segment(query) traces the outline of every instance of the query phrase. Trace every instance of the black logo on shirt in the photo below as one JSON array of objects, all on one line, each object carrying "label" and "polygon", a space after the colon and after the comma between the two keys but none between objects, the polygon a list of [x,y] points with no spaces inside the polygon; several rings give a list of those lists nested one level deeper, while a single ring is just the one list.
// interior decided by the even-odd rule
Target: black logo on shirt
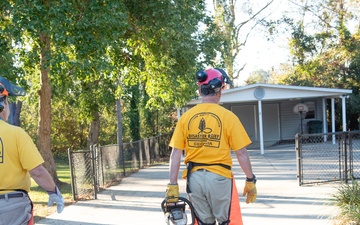
[{"label": "black logo on shirt", "polygon": [[190,120],[188,126],[188,132],[187,141],[189,147],[201,147],[203,146],[215,148],[219,148],[222,132],[222,125],[221,121],[217,115],[209,112],[199,113],[194,115]]},{"label": "black logo on shirt", "polygon": [[199,127],[198,127],[200,131],[198,132],[201,133],[211,133],[212,131],[212,129],[211,128],[207,128],[206,125],[206,123],[203,117],[200,121]]}]

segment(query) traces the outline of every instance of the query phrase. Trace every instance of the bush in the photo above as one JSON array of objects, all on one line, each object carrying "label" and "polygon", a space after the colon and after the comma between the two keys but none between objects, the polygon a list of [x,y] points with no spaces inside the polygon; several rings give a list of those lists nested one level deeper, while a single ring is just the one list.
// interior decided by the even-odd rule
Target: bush
[{"label": "bush", "polygon": [[338,218],[339,222],[341,222],[336,224],[347,225],[356,225],[360,224],[360,188],[358,183],[356,180],[352,180],[351,184],[344,184],[339,187],[337,193],[333,195],[335,201],[335,205],[339,207],[340,209],[340,214]]}]

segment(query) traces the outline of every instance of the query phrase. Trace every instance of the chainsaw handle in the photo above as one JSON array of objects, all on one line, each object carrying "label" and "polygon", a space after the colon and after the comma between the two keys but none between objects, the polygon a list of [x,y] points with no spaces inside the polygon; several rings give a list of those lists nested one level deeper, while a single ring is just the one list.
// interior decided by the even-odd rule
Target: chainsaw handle
[{"label": "chainsaw handle", "polygon": [[[191,213],[192,221],[190,225],[194,225],[195,223],[195,213],[194,208],[192,204],[187,198],[181,197],[167,197],[162,201],[161,206],[163,213],[166,213],[166,208],[168,205],[169,204],[175,204],[175,205],[179,203],[183,202],[189,206]],[[178,202],[173,203],[175,202],[168,203],[167,200],[172,198],[178,198]]]}]

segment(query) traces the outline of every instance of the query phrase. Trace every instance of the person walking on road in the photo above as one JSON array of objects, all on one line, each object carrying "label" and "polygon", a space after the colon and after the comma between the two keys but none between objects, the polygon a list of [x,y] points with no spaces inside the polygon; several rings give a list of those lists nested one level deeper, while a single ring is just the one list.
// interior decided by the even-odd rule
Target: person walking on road
[{"label": "person walking on road", "polygon": [[189,199],[194,207],[196,221],[200,225],[242,225],[242,219],[238,196],[231,168],[232,164],[231,149],[235,151],[236,157],[242,169],[246,176],[246,180],[243,195],[246,196],[246,203],[251,203],[255,201],[257,195],[256,184],[256,178],[253,173],[250,159],[246,148],[251,142],[242,124],[236,115],[218,104],[220,101],[222,91],[225,87],[225,83],[232,83],[224,70],[217,68],[212,68],[205,71],[197,71],[196,76],[202,102],[190,109],[182,115],[177,124],[169,145],[173,148],[170,157],[169,174],[170,182],[167,186],[166,196],[167,202],[177,202],[177,199],[172,197],[179,196],[178,177],[183,150],[185,155],[184,163],[188,166],[182,177],[187,179],[187,191]]},{"label": "person walking on road", "polygon": [[9,105],[8,98],[11,96],[24,96],[25,92],[22,88],[9,82],[8,80],[0,76],[0,225],[21,225],[34,224],[33,217],[33,206],[28,194],[31,184],[30,176],[35,180],[37,184],[46,190],[49,196],[48,206],[52,206],[56,202],[58,214],[62,212],[64,207],[64,200],[58,188],[55,184],[50,174],[42,165],[44,161],[37,148],[28,134],[22,128],[11,125],[6,122],[9,116]]}]

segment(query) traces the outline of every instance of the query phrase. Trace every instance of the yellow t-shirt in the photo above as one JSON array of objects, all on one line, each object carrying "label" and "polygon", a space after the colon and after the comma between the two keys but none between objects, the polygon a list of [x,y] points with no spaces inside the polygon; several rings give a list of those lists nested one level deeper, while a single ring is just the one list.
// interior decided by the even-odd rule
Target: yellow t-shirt
[{"label": "yellow t-shirt", "polygon": [[[186,151],[185,163],[190,161],[196,163],[215,164],[219,163],[227,165],[231,167],[232,165],[231,149],[235,151],[242,149],[252,143],[238,117],[232,112],[217,104],[209,103],[202,103],[193,107],[182,115],[177,124],[173,135],[169,145],[175,148]],[[197,166],[192,171],[202,168],[231,179],[232,174],[230,170],[220,166]]]},{"label": "yellow t-shirt", "polygon": [[44,161],[37,148],[30,137],[22,128],[11,125],[4,121],[0,119],[0,193],[6,193],[12,191],[10,190],[19,189],[25,190],[29,192],[31,184],[30,175],[28,172],[43,163]]}]

